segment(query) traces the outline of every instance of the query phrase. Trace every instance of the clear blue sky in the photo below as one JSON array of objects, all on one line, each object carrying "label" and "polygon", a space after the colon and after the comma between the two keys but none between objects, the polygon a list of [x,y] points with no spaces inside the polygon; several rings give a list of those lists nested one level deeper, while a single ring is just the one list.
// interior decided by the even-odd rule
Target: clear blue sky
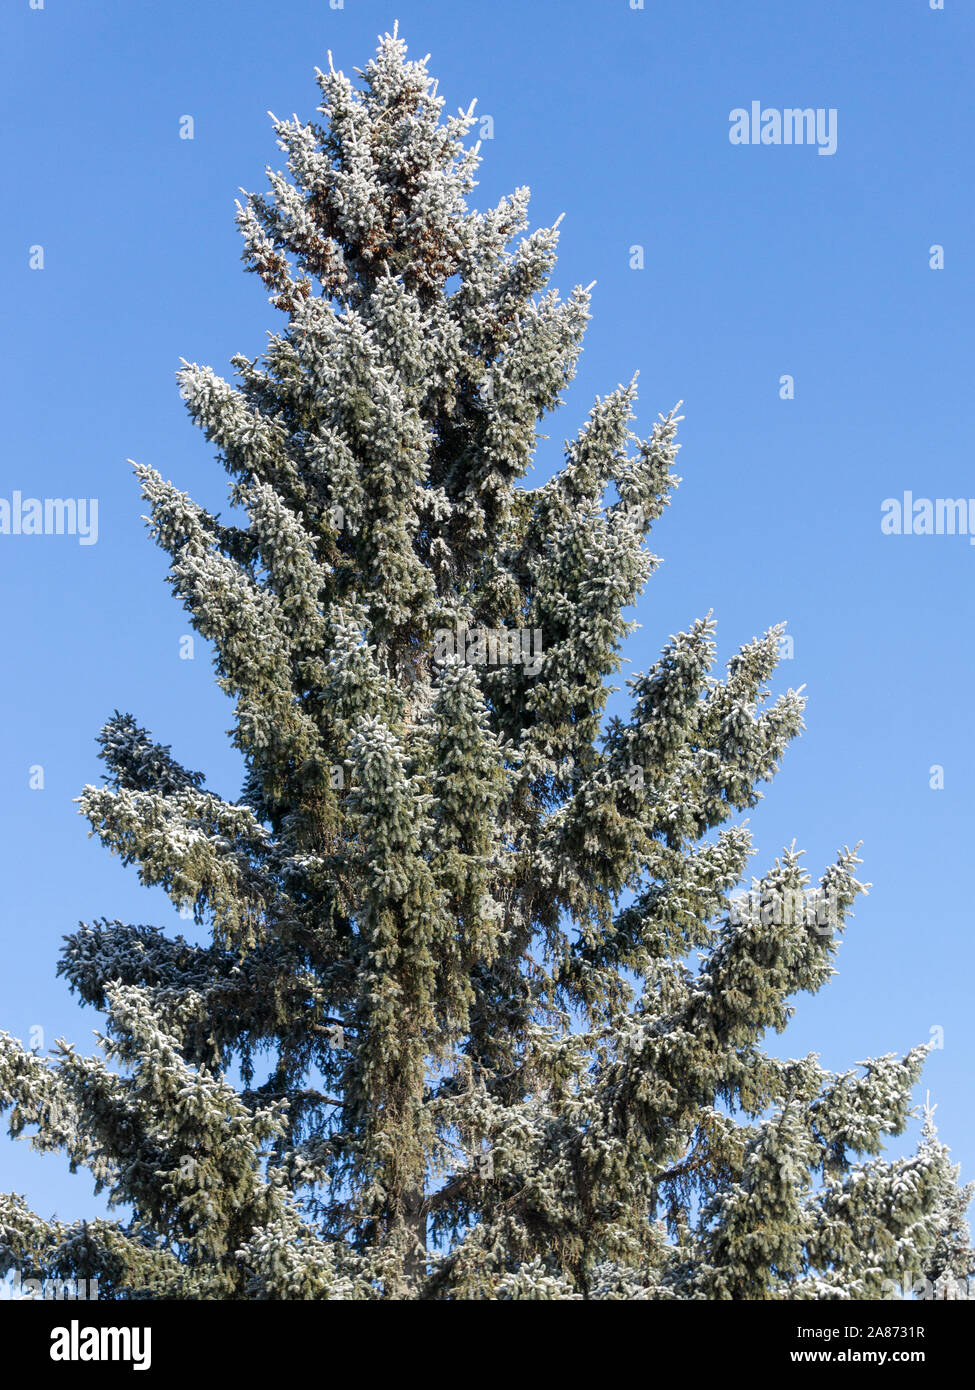
[{"label": "clear blue sky", "polygon": [[[925,1072],[943,1137],[974,1178],[971,848],[974,549],[963,536],[882,536],[884,498],[975,496],[971,132],[975,22],[969,0],[825,0],[803,5],[772,0],[647,0],[642,12],[625,0],[351,1],[334,11],[325,0],[44,0],[6,0],[0,20],[5,208],[0,234],[4,310],[2,496],[98,497],[99,540],[0,535],[7,663],[0,694],[3,881],[0,1027],[24,1039],[39,1026],[47,1047],[62,1033],[87,1050],[99,1017],[78,1007],[54,973],[61,935],[98,916],[181,926],[166,901],[89,839],[71,799],[101,772],[94,738],[114,707],[131,713],[226,796],[238,795],[239,766],[223,735],[231,716],[199,642],[195,662],[178,658],[187,618],[164,586],[165,558],[147,539],[127,456],[151,464],[212,509],[225,507],[224,475],[183,411],[173,374],[181,355],[224,371],[233,352],[256,355],[279,318],[255,278],[243,275],[232,214],[238,187],[263,188],[263,165],[280,160],[265,112],[313,114],[316,65],[362,66],[395,18],[415,57],[428,53],[451,111],[472,100],[493,120],[476,205],[528,182],[537,223],[565,212],[558,285],[598,281],[582,367],[537,462],[541,481],[596,396],[641,370],[640,426],[683,398],[682,486],[653,539],[665,563],[649,585],[628,652],[634,671],[647,667],[668,635],[714,608],[722,654],[783,618],[796,640],[783,682],[808,685],[807,729],[752,818],[761,869],[795,837],[817,872],[843,843],[864,839],[864,876],[874,883],[841,947],[838,978],[815,999],[800,997],[796,1022],[776,1046],[838,1068],[945,1033]],[[749,105],[836,108],[838,150],[730,144],[729,112]],[[85,1177],[2,1140],[0,1190],[22,1190],[40,1211],[72,1218],[100,1210]],[[928,268],[933,243],[945,246],[944,270]],[[778,398],[782,375],[795,377],[795,400]],[[29,247],[41,245],[45,269],[29,269]],[[944,766],[944,789],[929,788],[931,765]],[[630,269],[631,246],[644,247],[645,270]],[[40,764],[45,788],[30,790],[28,768]],[[183,115],[194,117],[194,140],[178,138]]]}]

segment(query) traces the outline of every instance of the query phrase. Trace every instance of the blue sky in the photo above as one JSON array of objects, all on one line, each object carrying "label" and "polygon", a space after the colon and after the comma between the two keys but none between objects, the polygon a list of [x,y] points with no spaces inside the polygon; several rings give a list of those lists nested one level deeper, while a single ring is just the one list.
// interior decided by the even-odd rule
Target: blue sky
[{"label": "blue sky", "polygon": [[[63,1034],[87,1050],[100,1018],[78,1007],[55,972],[61,935],[99,916],[182,927],[168,903],[89,839],[71,798],[100,775],[95,736],[115,707],[130,712],[224,795],[237,796],[240,767],[224,736],[231,708],[215,687],[202,642],[192,662],[178,655],[188,621],[164,584],[165,558],[147,539],[127,456],[152,465],[208,507],[225,510],[225,477],[179,402],[174,375],[180,355],[226,372],[233,352],[256,355],[281,318],[241,267],[232,207],[239,187],[263,188],[263,165],[280,161],[266,112],[314,114],[314,65],[362,66],[396,18],[414,56],[428,53],[451,111],[472,100],[492,119],[475,206],[529,183],[536,225],[565,212],[557,285],[597,282],[586,349],[563,411],[551,420],[533,481],[542,481],[596,396],[640,370],[639,428],[683,398],[681,486],[652,543],[665,562],[649,584],[626,655],[645,670],[669,635],[714,608],[721,655],[784,618],[796,644],[780,684],[807,684],[807,729],[752,817],[759,871],[795,838],[815,873],[845,844],[863,840],[863,876],[873,883],[840,949],[838,978],[816,998],[799,998],[796,1021],[775,1047],[837,1067],[943,1035],[925,1074],[944,1140],[975,1179],[970,859],[974,749],[969,738],[975,553],[966,536],[882,535],[881,502],[890,497],[960,498],[974,494],[975,395],[970,385],[973,288],[970,111],[975,17],[965,0],[821,0],[816,4],[714,0],[575,0],[457,4],[455,0],[347,0],[340,10],[321,0],[44,1],[8,0],[0,19],[6,212],[0,228],[4,307],[2,496],[98,498],[98,537],[0,535],[7,660],[0,698],[3,876],[0,1029],[50,1045]],[[21,1190],[41,1213],[73,1218],[102,1210],[84,1174],[0,1140],[0,1190]],[[729,113],[752,105],[836,109],[837,148],[731,144]],[[780,377],[794,377],[794,400],[780,399]],[[928,265],[933,244],[944,246],[944,269]],[[194,139],[179,139],[183,116],[193,116]],[[31,269],[29,248],[41,246],[44,269]],[[45,786],[31,790],[29,769],[40,765]]]}]

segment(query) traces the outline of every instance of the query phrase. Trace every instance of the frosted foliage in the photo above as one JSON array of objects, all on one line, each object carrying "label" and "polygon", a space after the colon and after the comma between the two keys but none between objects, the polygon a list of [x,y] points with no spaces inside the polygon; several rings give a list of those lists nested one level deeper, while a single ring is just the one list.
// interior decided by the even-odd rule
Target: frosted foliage
[{"label": "frosted foliage", "polygon": [[[757,874],[744,818],[803,725],[800,692],[772,694],[781,628],[746,642],[720,672],[710,615],[669,638],[651,669],[630,679],[628,716],[605,717],[633,607],[657,565],[648,534],[672,499],[679,416],[673,409],[635,435],[636,380],[597,399],[549,482],[525,486],[541,426],[572,379],[590,314],[590,292],[552,290],[559,226],[530,230],[526,187],[482,213],[468,208],[479,164],[473,106],[450,117],[425,66],[388,34],[358,80],[321,70],[315,118],[273,121],[286,168],[237,205],[244,261],[281,315],[261,357],[235,357],[233,383],[192,362],[178,373],[183,402],[229,474],[232,521],[220,521],[148,465],[137,465],[151,534],[171,559],[169,580],[233,705],[231,737],[247,768],[238,797],[218,794],[127,714],[115,713],[100,737],[106,776],[79,799],[92,834],[196,923],[191,941],[165,927],[97,920],[66,937],[60,973],[107,1022],[94,1056],[62,1043],[45,1058],[0,1034],[0,1100],[14,1133],[86,1170],[125,1217],[71,1224],[41,1218],[16,1196],[0,1197],[0,1265],[33,1276],[98,1278],[102,1296],[220,1299],[874,1299],[910,1270],[941,1285],[971,1272],[964,1189],[930,1122],[913,1157],[886,1162],[883,1141],[906,1127],[926,1048],[830,1074],[813,1056],[783,1061],[762,1048],[767,1032],[787,1027],[796,997],[825,987],[861,884],[857,851],[845,848],[815,877],[793,846]],[[494,640],[513,631],[515,660],[470,659]],[[793,909],[818,894],[826,921]]]}]

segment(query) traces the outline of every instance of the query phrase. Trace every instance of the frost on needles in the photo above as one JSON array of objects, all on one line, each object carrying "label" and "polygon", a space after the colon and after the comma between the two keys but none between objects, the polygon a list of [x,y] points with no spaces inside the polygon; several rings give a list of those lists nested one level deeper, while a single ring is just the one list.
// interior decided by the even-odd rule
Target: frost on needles
[{"label": "frost on needles", "polygon": [[[127,715],[115,714],[100,736],[106,777],[80,798],[93,834],[199,925],[201,945],[157,927],[98,921],[67,937],[59,971],[107,1021],[95,1056],[63,1043],[45,1059],[0,1034],[0,1098],[13,1132],[87,1170],[123,1216],[68,1224],[42,1218],[17,1195],[0,1196],[0,1267],[23,1276],[98,1279],[101,1296],[207,1299],[873,1299],[909,1274],[963,1279],[973,1268],[957,1171],[929,1121],[913,1156],[885,1162],[882,1140],[904,1130],[927,1047],[831,1074],[812,1056],[785,1061],[762,1050],[766,1032],[787,1026],[794,996],[829,982],[839,934],[860,891],[856,853],[845,849],[814,884],[791,849],[754,881],[749,901],[786,907],[742,912],[733,899],[754,851],[742,819],[801,726],[801,695],[769,696],[780,630],[747,643],[718,676],[710,618],[671,638],[650,671],[631,680],[628,719],[604,716],[632,606],[656,564],[644,541],[675,487],[676,413],[633,435],[634,383],[599,398],[550,482],[525,488],[541,421],[572,377],[589,317],[589,293],[551,290],[558,225],[528,232],[526,187],[482,213],[467,208],[480,156],[467,142],[475,108],[447,118],[435,84],[394,33],[354,83],[332,67],[318,74],[320,120],[273,120],[289,169],[238,205],[245,260],[285,318],[261,358],[235,357],[236,385],[193,363],[178,373],[185,405],[228,469],[237,524],[224,524],[148,466],[137,466],[154,538],[171,558],[169,584],[214,652],[218,683],[235,702],[233,740],[247,768],[241,797],[228,802]],[[541,662],[437,658],[442,633],[539,633]],[[796,908],[813,892],[832,905],[826,924]]]}]

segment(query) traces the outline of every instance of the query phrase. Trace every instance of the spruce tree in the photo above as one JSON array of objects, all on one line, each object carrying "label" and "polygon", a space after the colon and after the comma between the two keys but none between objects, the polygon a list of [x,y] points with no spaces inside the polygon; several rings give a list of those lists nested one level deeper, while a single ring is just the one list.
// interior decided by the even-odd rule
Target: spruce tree
[{"label": "spruce tree", "polygon": [[828,983],[840,934],[859,893],[857,852],[845,848],[814,884],[793,847],[741,893],[753,846],[741,820],[803,724],[800,693],[770,694],[781,630],[744,644],[719,676],[711,617],[670,638],[652,669],[630,680],[629,717],[606,717],[631,607],[657,563],[645,541],[675,487],[677,413],[661,415],[645,439],[633,434],[635,383],[598,399],[549,482],[523,487],[543,419],[573,376],[589,315],[588,291],[552,291],[558,224],[528,232],[526,187],[483,214],[467,208],[479,162],[472,108],[448,119],[429,73],[389,34],[357,80],[319,70],[320,121],[273,121],[289,169],[237,206],[245,259],[285,318],[260,358],[235,357],[236,385],[191,362],[178,373],[183,400],[231,476],[231,521],[209,513],[148,466],[137,466],[153,536],[171,558],[170,585],[214,653],[219,686],[236,702],[232,736],[246,770],[240,798],[226,801],[127,714],[114,714],[100,736],[105,784],[85,787],[80,808],[100,841],[199,923],[202,945],[158,927],[100,920],[67,937],[59,971],[108,1020],[95,1056],[62,1042],[47,1059],[0,1034],[0,1098],[13,1132],[87,1170],[120,1214],[118,1220],[46,1221],[16,1195],[0,1196],[0,1264],[27,1277],[97,1278],[102,1297],[217,1299],[875,1299],[907,1271],[971,1268],[958,1174],[929,1122],[913,1156],[886,1162],[882,1142],[905,1129],[926,1046],[831,1074],[812,1056],[783,1061],[762,1044],[789,1021],[793,997]]}]

